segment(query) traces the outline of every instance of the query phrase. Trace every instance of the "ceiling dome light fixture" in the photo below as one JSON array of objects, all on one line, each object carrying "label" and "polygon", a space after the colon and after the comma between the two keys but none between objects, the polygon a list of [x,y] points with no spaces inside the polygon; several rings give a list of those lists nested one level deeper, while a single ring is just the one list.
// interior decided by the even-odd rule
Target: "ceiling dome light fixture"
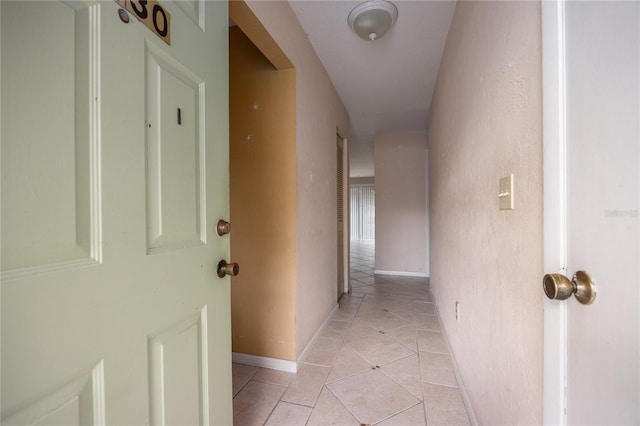
[{"label": "ceiling dome light fixture", "polygon": [[369,0],[357,5],[350,13],[348,17],[348,23],[352,30],[362,39],[374,41],[382,37],[397,20],[398,12],[397,8],[393,3],[383,0]]}]

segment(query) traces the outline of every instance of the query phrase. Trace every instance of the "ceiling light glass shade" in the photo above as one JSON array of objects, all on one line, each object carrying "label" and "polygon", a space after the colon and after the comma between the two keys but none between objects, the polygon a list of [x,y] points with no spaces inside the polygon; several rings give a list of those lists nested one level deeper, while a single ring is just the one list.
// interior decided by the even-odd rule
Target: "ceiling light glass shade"
[{"label": "ceiling light glass shade", "polygon": [[348,17],[348,24],[357,35],[363,39],[373,41],[382,37],[396,21],[398,14],[396,6],[389,1],[381,0],[370,0],[359,4],[351,11]]}]

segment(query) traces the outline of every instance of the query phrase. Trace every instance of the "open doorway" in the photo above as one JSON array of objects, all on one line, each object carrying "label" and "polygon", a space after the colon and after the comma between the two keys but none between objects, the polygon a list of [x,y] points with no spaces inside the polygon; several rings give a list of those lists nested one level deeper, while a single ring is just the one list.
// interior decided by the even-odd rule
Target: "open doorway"
[{"label": "open doorway", "polygon": [[366,242],[373,247],[375,240],[375,188],[372,177],[370,180],[361,179],[358,181],[364,183],[352,183],[350,186],[350,197],[351,213],[350,217],[351,227],[351,242]]},{"label": "open doorway", "polygon": [[252,363],[259,357],[286,361],[282,369],[295,369],[296,351],[295,342],[296,242],[296,70],[272,40],[263,34],[264,30],[244,2],[234,2],[230,7],[230,17],[233,23],[229,30],[229,164],[230,187],[231,257],[240,264],[240,274],[234,278],[231,290],[232,344],[234,362]]},{"label": "open doorway", "polygon": [[371,283],[367,280],[373,280],[374,270],[375,246],[375,192],[374,177],[369,178],[352,178],[349,191],[350,211],[350,237],[351,241],[350,252],[351,257],[350,280],[351,288],[357,291],[359,286]]}]

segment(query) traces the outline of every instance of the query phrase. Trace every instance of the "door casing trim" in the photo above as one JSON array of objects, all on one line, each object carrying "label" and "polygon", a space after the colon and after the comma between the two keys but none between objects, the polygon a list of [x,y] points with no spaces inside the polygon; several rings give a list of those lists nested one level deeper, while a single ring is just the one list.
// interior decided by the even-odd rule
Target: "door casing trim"
[{"label": "door casing trim", "polygon": [[[567,169],[566,162],[567,154],[566,111],[565,0],[554,2],[542,2],[542,56],[543,112],[543,258],[544,269],[539,277],[551,272],[567,274]],[[541,284],[540,295],[544,298],[543,377],[543,424],[566,425],[567,342],[567,319],[566,302],[552,301],[544,297]]]}]

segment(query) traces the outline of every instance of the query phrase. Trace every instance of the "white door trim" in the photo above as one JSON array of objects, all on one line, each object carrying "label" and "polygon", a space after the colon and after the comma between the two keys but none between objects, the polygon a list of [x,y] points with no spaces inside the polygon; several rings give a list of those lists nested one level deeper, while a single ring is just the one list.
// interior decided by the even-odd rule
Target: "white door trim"
[{"label": "white door trim", "polygon": [[[543,85],[543,156],[544,214],[544,270],[541,274],[556,272],[567,274],[567,213],[566,114],[565,9],[564,0],[551,2],[542,2],[542,63]],[[541,285],[540,294],[544,299],[544,327],[543,424],[566,424],[567,341],[567,326],[566,302],[551,301],[545,297]]]}]

